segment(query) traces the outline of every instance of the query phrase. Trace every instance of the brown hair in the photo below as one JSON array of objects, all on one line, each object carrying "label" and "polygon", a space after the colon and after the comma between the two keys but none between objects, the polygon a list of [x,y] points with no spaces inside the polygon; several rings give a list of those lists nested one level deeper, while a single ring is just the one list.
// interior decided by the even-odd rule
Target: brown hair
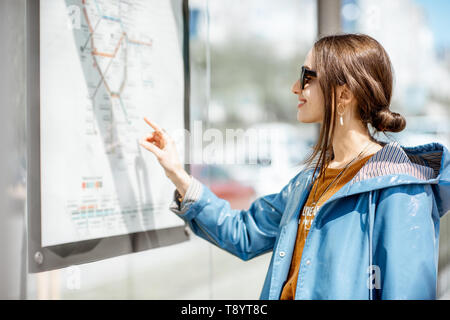
[{"label": "brown hair", "polygon": [[341,34],[325,36],[316,41],[313,47],[313,68],[317,73],[319,82],[324,98],[324,117],[321,127],[318,141],[314,147],[311,155],[303,162],[308,166],[315,164],[314,174],[320,164],[320,175],[324,172],[329,162],[334,156],[331,143],[334,135],[334,126],[336,115],[336,90],[336,86],[346,84],[357,100],[358,113],[362,122],[368,129],[368,133],[372,141],[378,142],[371,134],[367,124],[370,124],[376,132],[400,132],[406,127],[406,121],[403,116],[389,110],[392,93],[393,81],[393,68],[388,55],[380,43],[368,35],[360,34]]}]

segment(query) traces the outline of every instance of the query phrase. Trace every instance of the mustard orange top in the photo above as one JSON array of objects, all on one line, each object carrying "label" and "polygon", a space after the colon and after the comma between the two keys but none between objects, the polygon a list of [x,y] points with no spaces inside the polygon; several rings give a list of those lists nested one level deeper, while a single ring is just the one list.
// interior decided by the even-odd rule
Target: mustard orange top
[{"label": "mustard orange top", "polygon": [[287,280],[283,288],[280,299],[283,300],[293,300],[295,296],[295,291],[297,284],[298,277],[302,253],[305,242],[309,229],[314,218],[315,214],[322,204],[324,203],[343,186],[351,180],[370,158],[373,154],[356,161],[348,167],[345,171],[321,197],[317,204],[316,210],[312,204],[313,200],[314,192],[317,188],[315,201],[317,201],[321,194],[343,169],[326,168],[324,181],[321,177],[315,181],[304,206],[300,217],[295,245]]}]

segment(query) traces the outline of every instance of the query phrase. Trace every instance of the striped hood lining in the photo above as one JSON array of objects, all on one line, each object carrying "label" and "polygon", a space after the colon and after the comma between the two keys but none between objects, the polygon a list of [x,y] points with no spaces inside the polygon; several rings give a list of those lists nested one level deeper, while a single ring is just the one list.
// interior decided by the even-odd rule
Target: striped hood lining
[{"label": "striped hood lining", "polygon": [[439,174],[440,167],[443,151],[438,151],[435,147],[430,151],[425,147],[432,147],[432,144],[423,146],[425,148],[417,147],[402,147],[398,142],[394,141],[384,145],[384,147],[372,156],[354,177],[351,184],[364,180],[381,176],[397,174],[403,174],[412,176],[420,180],[427,180],[436,178]]},{"label": "striped hood lining", "polygon": [[421,155],[417,155],[407,154],[411,162],[416,163],[422,166],[426,166],[432,168],[434,172],[434,177],[438,176],[440,171],[440,167],[442,158],[442,151],[438,152],[434,152]]}]

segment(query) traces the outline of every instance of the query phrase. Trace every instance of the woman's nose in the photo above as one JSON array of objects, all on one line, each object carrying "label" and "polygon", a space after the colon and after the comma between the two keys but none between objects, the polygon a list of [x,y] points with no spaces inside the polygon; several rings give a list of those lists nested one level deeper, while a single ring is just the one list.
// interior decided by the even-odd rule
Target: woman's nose
[{"label": "woman's nose", "polygon": [[295,94],[299,94],[300,92],[300,84],[298,79],[293,85],[291,89],[291,91]]}]

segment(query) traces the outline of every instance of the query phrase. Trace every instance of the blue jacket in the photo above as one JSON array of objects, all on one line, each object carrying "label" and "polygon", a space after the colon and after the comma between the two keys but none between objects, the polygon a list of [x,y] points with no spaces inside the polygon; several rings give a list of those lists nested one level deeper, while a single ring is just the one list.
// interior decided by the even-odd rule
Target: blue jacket
[{"label": "blue jacket", "polygon": [[[390,142],[372,156],[354,177],[320,207],[312,223],[303,251],[297,285],[295,299],[436,299],[439,234],[440,219],[450,208],[450,157],[446,147],[438,143],[431,143],[414,147],[404,147],[395,142]],[[180,207],[175,201],[169,207],[186,221],[195,234],[244,260],[272,251],[272,256],[261,294],[259,299],[279,299],[289,270],[297,233],[299,214],[307,198],[313,182],[313,168],[305,168],[292,178],[280,192],[260,197],[253,202],[248,210],[231,209],[228,201],[216,197],[208,187],[193,178]]]}]

